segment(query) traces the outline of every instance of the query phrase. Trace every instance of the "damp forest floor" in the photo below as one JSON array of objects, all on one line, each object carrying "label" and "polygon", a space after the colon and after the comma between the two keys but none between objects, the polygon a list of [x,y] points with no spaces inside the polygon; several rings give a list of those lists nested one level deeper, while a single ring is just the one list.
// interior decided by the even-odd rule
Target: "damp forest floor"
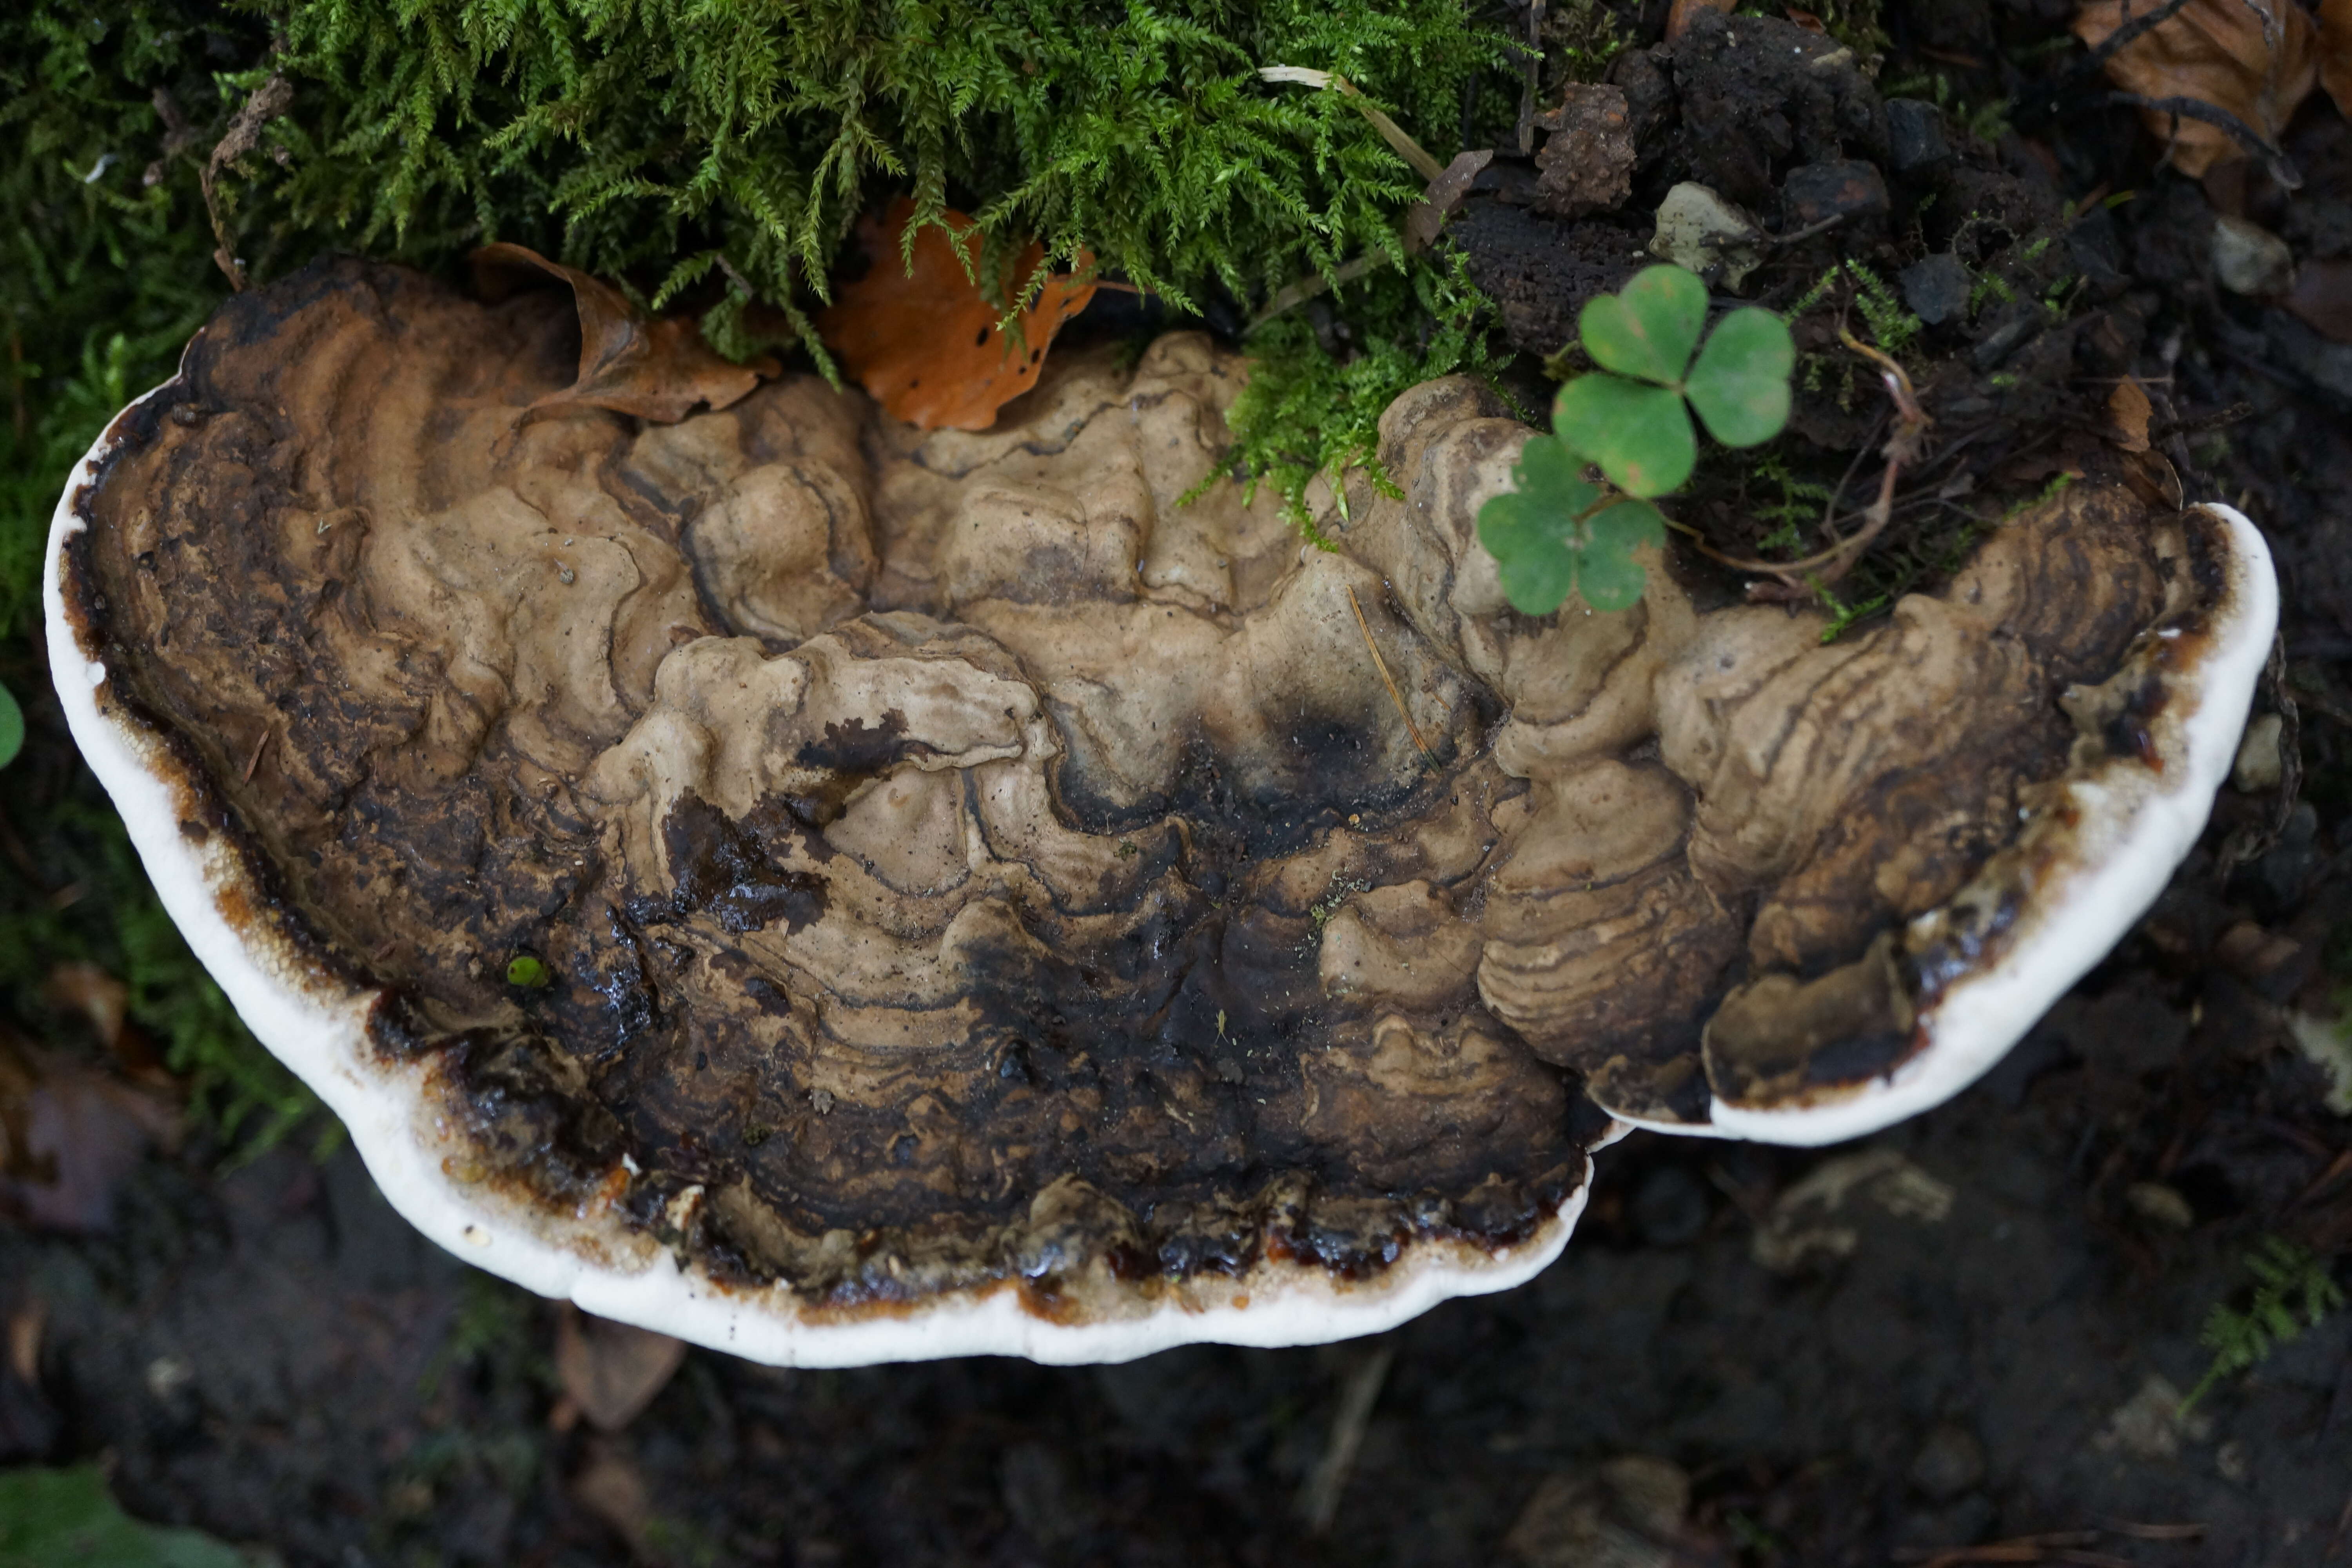
[{"label": "damp forest floor", "polygon": [[[434,1248],[393,1215],[358,1163],[283,1086],[208,1079],[184,1132],[170,1076],[100,971],[165,962],[130,925],[41,981],[43,1003],[0,1034],[0,1076],[46,1073],[80,1150],[46,1194],[0,1186],[0,1564],[76,1563],[72,1528],[26,1547],[28,1476],[77,1474],[141,1522],[192,1530],[105,1561],[322,1564],[1517,1564],[1527,1568],[2016,1563],[2266,1568],[2352,1563],[2352,1310],[2314,1310],[2352,1279],[2352,1118],[2330,1110],[2323,1055],[2352,973],[2352,352],[2277,306],[2220,287],[2206,243],[2218,213],[2262,223],[2317,260],[2352,255],[2352,133],[2319,96],[2284,138],[2302,185],[2165,171],[2128,110],[2032,120],[2020,87],[2064,68],[2064,6],[1921,0],[1880,17],[1878,88],[1942,103],[1987,206],[1936,242],[1937,218],[1826,232],[1759,286],[1787,310],[1851,240],[1888,274],[1941,242],[2043,304],[2070,349],[2003,360],[1986,341],[2024,331],[2000,300],[1941,333],[1906,327],[1849,272],[1840,302],[1943,397],[1948,429],[1979,407],[1981,485],[2044,488],[2023,427],[2063,426],[2128,372],[2151,391],[2155,441],[2192,497],[2240,503],[2271,536],[2284,583],[2284,661],[2264,690],[2299,770],[2260,796],[2226,792],[2204,842],[2145,921],[1985,1079],[1946,1107],[1854,1145],[1801,1152],[1636,1134],[1601,1155],[1594,1203],[1561,1260],[1516,1291],[1451,1302],[1384,1336],[1311,1350],[1181,1349],[1120,1367],[1055,1369],[987,1358],[843,1372],[781,1371],[610,1336]],[[1472,276],[1500,299],[1523,381],[1584,296],[1622,280],[1624,247],[1537,221],[1504,177],[1473,193],[1456,224]],[[0,789],[0,879],[93,921],[97,796],[50,705],[28,700],[32,738]],[[1797,425],[1831,478],[1874,437],[1876,414],[1824,397]],[[1702,473],[1697,523],[1726,545],[1758,549],[1758,496]],[[2294,1332],[2210,1382],[2217,1320],[2239,1349],[2274,1298]],[[1643,149],[1649,188],[1743,143],[1721,136]],[[1663,6],[1549,40],[1571,65],[1594,37],[1657,37]],[[655,1390],[640,1410],[591,1419],[598,1378]],[[1344,345],[1346,300],[1301,318]]]}]

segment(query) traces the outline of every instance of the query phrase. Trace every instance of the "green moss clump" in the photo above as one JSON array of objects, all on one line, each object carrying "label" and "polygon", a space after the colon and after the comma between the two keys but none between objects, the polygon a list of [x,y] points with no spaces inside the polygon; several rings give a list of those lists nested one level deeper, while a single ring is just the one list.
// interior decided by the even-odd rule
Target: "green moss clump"
[{"label": "green moss clump", "polygon": [[[1272,484],[1284,498],[1284,514],[1308,539],[1326,548],[1307,504],[1307,490],[1319,474],[1344,500],[1344,475],[1360,466],[1386,495],[1402,494],[1378,461],[1379,419],[1396,396],[1420,382],[1460,372],[1490,374],[1501,361],[1491,333],[1494,306],[1468,279],[1465,258],[1454,251],[1441,262],[1418,258],[1405,272],[1381,271],[1338,291],[1329,309],[1347,335],[1344,353],[1330,352],[1304,310],[1276,317],[1247,337],[1251,376],[1226,415],[1234,438],[1233,472],[1254,493],[1260,484]],[[1193,495],[1224,476],[1205,478]]]},{"label": "green moss clump", "polygon": [[282,173],[256,157],[249,234],[301,255],[331,232],[371,250],[430,257],[495,237],[532,244],[600,274],[642,278],[658,300],[725,279],[719,336],[737,331],[745,304],[824,298],[825,272],[856,214],[879,195],[908,189],[927,218],[952,205],[971,212],[993,238],[1041,238],[1050,265],[1069,267],[1089,252],[1100,268],[1185,306],[1216,285],[1246,300],[1368,252],[1399,256],[1395,220],[1419,185],[1342,95],[1265,84],[1257,69],[1278,63],[1340,71],[1443,156],[1469,79],[1505,63],[1502,39],[1466,24],[1459,0],[1397,0],[1335,6],[1310,0],[763,0],[726,7],[683,0],[590,5],[578,0],[260,0],[282,33],[296,106],[276,136],[289,158]]}]

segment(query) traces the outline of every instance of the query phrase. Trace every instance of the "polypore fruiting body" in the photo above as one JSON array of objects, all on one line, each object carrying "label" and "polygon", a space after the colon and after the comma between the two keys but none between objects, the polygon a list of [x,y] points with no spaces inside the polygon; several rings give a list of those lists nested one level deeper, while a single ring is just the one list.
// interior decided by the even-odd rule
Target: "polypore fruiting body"
[{"label": "polypore fruiting body", "polygon": [[2250,532],[2210,512],[2160,518],[2094,486],[2000,532],[1943,594],[1906,600],[1885,628],[1826,647],[1807,616],[1696,605],[1661,563],[1639,609],[1528,620],[1507,607],[1474,524],[1527,436],[1465,382],[1433,383],[1390,410],[1382,453],[1406,500],[1362,495],[1338,553],[1301,547],[1266,498],[1175,500],[1218,461],[1237,363],[1200,337],[1163,339],[1129,372],[1105,355],[1064,361],[1002,430],[919,433],[805,377],[669,426],[559,401],[578,351],[561,294],[478,304],[400,270],[339,262],[233,302],[192,347],[181,376],[119,419],[60,507],[49,581],[59,691],[173,912],[262,1038],[321,1089],[403,1212],[491,1268],[604,1312],[772,1360],[839,1363],[989,1350],[1110,1360],[1191,1339],[1290,1343],[1385,1327],[1445,1296],[1515,1282],[1564,1243],[1611,1113],[1707,1131],[1746,1116],[1780,1137],[1893,1116],[1990,1064],[1981,1028],[1954,1050],[1943,1022],[2044,920],[2045,893],[2098,858],[2099,787],[2132,823],[2200,820],[2217,774],[2168,728],[2242,721],[2267,578]]}]

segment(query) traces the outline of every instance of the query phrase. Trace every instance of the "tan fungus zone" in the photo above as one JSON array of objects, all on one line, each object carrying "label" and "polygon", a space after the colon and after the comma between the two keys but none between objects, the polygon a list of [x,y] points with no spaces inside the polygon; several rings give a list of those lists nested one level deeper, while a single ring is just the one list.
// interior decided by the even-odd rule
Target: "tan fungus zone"
[{"label": "tan fungus zone", "polygon": [[[1404,500],[1357,484],[1336,554],[1300,545],[1266,495],[1176,500],[1221,461],[1240,364],[1202,336],[1162,338],[1129,371],[1110,353],[1066,356],[996,431],[918,433],[805,376],[668,427],[583,409],[520,414],[567,379],[573,343],[557,295],[478,306],[407,274],[341,263],[206,330],[178,401],[138,437],[99,489],[90,560],[108,631],[142,700],[192,741],[309,926],[407,1000],[415,1040],[444,1047],[453,1095],[478,1116],[486,1163],[563,1202],[613,1195],[625,1148],[652,1201],[707,1194],[695,1235],[755,1273],[827,1291],[918,1297],[1021,1271],[1231,1272],[1270,1245],[1350,1273],[1382,1268],[1412,1234],[1523,1237],[1582,1169],[1571,1068],[1605,1106],[1657,1119],[1703,1114],[1706,1089],[1760,1103],[1882,1071],[1908,1047],[1910,1001],[1888,932],[1962,887],[2075,740],[2058,693],[2114,673],[2135,633],[2189,603],[2179,529],[2113,489],[2082,486],[1994,533],[1944,593],[1906,598],[1883,627],[1823,647],[1818,616],[1763,606],[1698,610],[1661,563],[1634,612],[1512,614],[1474,527],[1529,434],[1462,379],[1416,387],[1382,421],[1382,458]],[[510,951],[543,955],[559,984],[520,994],[501,979]],[[1365,626],[1439,767],[1426,765],[1367,647]]]}]

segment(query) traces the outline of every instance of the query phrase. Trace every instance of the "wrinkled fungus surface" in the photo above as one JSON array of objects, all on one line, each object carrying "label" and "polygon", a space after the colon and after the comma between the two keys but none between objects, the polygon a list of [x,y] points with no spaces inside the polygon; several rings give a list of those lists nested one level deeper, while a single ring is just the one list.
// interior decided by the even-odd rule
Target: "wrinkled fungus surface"
[{"label": "wrinkled fungus surface", "polygon": [[[470,1129],[468,1177],[574,1215],[600,1205],[727,1280],[780,1282],[827,1311],[1019,1280],[1035,1310],[1086,1318],[1113,1293],[1241,1277],[1270,1258],[1365,1279],[1417,1243],[1506,1247],[1545,1225],[1577,1186],[1610,1110],[1669,1122],[1839,1091],[1899,1062],[1943,964],[1999,937],[1999,868],[2021,813],[2083,748],[2130,747],[2140,633],[2195,605],[2200,523],[2087,484],[1993,533],[1943,592],[1905,599],[1881,628],[1823,645],[1819,617],[1770,606],[1704,606],[1657,561],[1645,604],[1622,616],[1513,614],[1474,530],[1528,433],[1468,381],[1418,387],[1384,419],[1382,457],[1404,500],[1357,488],[1337,553],[1311,549],[1234,485],[1176,504],[1221,458],[1238,360],[1197,335],[1163,338],[1134,363],[1073,354],[991,432],[916,432],[805,376],[671,426],[545,401],[575,374],[578,329],[560,291],[480,304],[406,271],[340,261],[234,301],[193,345],[179,382],[141,408],[85,511],[67,572],[86,647],[200,775],[182,833],[233,837],[275,904],[254,910],[384,996],[373,1048],[436,1066],[435,1111]],[[526,954],[550,983],[508,982]]]}]

